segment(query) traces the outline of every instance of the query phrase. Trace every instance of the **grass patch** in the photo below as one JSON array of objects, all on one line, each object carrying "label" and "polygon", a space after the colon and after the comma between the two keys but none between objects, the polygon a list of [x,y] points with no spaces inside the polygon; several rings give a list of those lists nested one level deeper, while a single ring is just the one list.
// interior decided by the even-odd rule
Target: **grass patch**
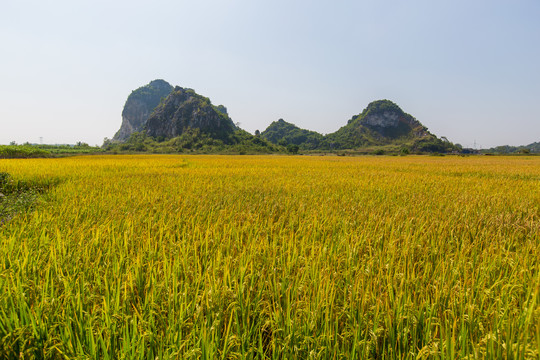
[{"label": "grass patch", "polygon": [[31,210],[38,201],[41,195],[54,185],[58,182],[54,180],[45,180],[41,179],[29,180],[19,180],[13,179],[9,173],[4,172],[0,172],[0,225],[2,225],[11,219],[15,214]]},{"label": "grass patch", "polygon": [[28,145],[29,146],[23,145],[6,145],[4,146],[0,145],[0,158],[6,159],[15,158],[32,158],[49,157],[52,155],[49,151],[32,146]]}]

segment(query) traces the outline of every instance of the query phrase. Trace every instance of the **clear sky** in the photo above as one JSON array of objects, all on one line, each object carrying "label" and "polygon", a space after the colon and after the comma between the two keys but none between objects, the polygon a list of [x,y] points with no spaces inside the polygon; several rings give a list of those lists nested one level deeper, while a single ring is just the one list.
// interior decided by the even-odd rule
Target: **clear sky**
[{"label": "clear sky", "polygon": [[192,88],[217,104],[226,105],[234,121],[247,131],[263,130],[273,121],[282,118],[301,127],[324,133],[334,132],[373,100],[389,98],[435,133],[464,146],[524,145],[540,140],[540,0],[337,0],[333,1],[305,0],[159,0],[149,1],[129,0],[2,0],[0,17],[0,143],[18,142],[71,143],[79,141],[101,145],[105,137],[112,137],[121,125],[121,112],[129,92],[155,79],[163,79],[174,85]]}]

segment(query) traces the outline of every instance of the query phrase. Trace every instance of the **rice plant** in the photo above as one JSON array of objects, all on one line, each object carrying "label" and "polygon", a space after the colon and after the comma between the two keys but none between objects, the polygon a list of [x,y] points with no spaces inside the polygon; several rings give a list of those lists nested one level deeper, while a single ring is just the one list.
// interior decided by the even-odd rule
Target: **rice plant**
[{"label": "rice plant", "polygon": [[540,159],[535,157],[304,157],[282,156],[91,156],[53,159],[0,160],[0,172],[8,172],[15,181],[55,181],[33,211],[20,211],[0,228],[0,358],[11,359],[451,359],[537,359],[540,355],[539,257],[540,223]]}]

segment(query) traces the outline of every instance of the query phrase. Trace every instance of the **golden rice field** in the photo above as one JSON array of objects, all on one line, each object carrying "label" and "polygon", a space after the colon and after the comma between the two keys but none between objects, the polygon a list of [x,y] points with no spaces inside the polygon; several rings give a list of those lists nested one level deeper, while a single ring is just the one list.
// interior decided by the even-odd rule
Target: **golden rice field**
[{"label": "golden rice field", "polygon": [[0,160],[0,172],[8,172],[16,179],[60,179],[60,183],[49,191],[33,211],[19,214],[0,228],[0,359],[435,359],[538,359],[540,355],[540,157],[424,157],[155,156],[92,156],[55,159]]}]

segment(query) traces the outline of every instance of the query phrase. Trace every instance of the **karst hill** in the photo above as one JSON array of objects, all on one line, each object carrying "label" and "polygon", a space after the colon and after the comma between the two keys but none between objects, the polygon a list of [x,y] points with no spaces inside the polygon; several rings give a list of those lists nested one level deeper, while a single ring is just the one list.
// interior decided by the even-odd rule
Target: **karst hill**
[{"label": "karst hill", "polygon": [[145,125],[147,120],[154,109],[159,105],[161,100],[170,94],[173,88],[168,82],[159,79],[150,82],[150,83],[135,90],[128,96],[122,112],[122,123],[120,128],[114,136],[112,140],[123,141],[127,140],[132,133],[142,131]]},{"label": "karst hill", "polygon": [[191,143],[202,137],[205,144],[236,145],[245,143],[249,146],[263,147],[265,152],[283,151],[292,147],[305,151],[326,151],[371,149],[384,146],[396,149],[418,152],[447,152],[456,150],[455,146],[449,142],[438,138],[410,114],[405,113],[398,105],[389,100],[380,100],[372,102],[359,114],[354,116],[342,127],[333,133],[323,135],[311,130],[302,129],[281,119],[272,123],[260,134],[252,135],[238,128],[229,116],[226,107],[213,105],[210,99],[190,89],[178,86],[173,87],[164,80],[155,80],[132,92],[127,100],[122,113],[122,125],[112,140],[121,142],[126,141],[135,132],[159,141],[174,139],[189,133],[192,138]]}]

